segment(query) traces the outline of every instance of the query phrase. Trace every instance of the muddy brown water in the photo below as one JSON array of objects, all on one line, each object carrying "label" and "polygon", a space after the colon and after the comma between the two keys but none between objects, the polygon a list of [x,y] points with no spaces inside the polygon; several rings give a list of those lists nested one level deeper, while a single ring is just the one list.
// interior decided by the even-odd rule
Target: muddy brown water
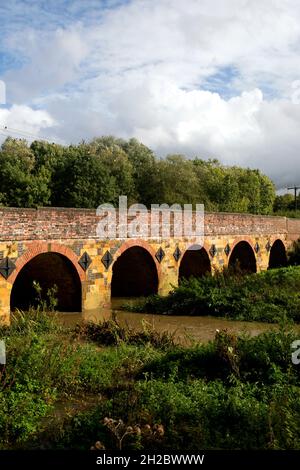
[{"label": "muddy brown water", "polygon": [[[175,316],[144,313],[135,313],[120,309],[121,306],[129,301],[129,299],[120,298],[113,299],[111,308],[102,310],[99,309],[82,313],[59,313],[59,317],[63,323],[68,326],[72,326],[84,320],[99,322],[103,318],[111,318],[114,314],[120,323],[131,327],[138,330],[149,327],[159,332],[168,332],[172,334],[179,343],[188,345],[194,342],[207,342],[215,337],[216,330],[226,329],[228,332],[249,334],[250,336],[254,336],[268,330],[273,330],[279,327],[277,325],[260,322],[252,322],[229,320],[222,318],[207,316],[191,316],[185,315]],[[298,324],[295,328],[300,334],[300,327]],[[131,298],[129,302],[135,302]]]}]

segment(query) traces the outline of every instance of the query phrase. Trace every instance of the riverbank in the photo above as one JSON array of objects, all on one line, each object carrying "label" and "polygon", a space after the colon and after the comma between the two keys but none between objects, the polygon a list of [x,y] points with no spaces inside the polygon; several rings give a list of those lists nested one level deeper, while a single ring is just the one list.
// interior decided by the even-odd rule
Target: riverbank
[{"label": "riverbank", "polygon": [[[120,303],[118,298],[117,306],[113,305],[105,314],[104,318],[116,318],[120,325],[134,329],[138,331],[142,331],[146,328],[153,330],[161,334],[167,333],[173,336],[176,343],[185,346],[190,346],[198,342],[206,343],[214,339],[216,330],[226,329],[228,332],[237,334],[242,333],[254,336],[271,329],[277,330],[278,324],[270,324],[263,322],[231,320],[223,317],[180,315],[162,315],[146,313],[131,312],[123,309],[121,310],[120,304],[128,303],[128,299],[122,298]],[[98,310],[88,315],[80,313],[57,313],[57,317],[61,324],[69,328],[73,328],[78,324],[89,322],[98,323],[103,321],[103,310]],[[294,326],[295,331],[300,333],[300,323]],[[136,301],[131,301],[132,305]]]},{"label": "riverbank", "polygon": [[153,314],[182,315],[223,317],[236,320],[253,321],[276,323],[284,318],[296,323],[300,323],[300,266],[274,269],[254,274],[243,275],[225,271],[217,273],[213,276],[207,275],[200,278],[191,278],[172,290],[169,295],[164,297],[156,295],[141,300],[135,304],[127,303],[124,307],[125,309],[137,312],[148,312]]},{"label": "riverbank", "polygon": [[111,320],[97,325],[85,324],[72,328],[65,327],[55,318],[40,312],[31,312],[16,319],[9,328],[1,328],[0,335],[7,347],[7,364],[0,372],[0,448],[32,449],[49,448],[86,449],[103,446],[108,450],[131,449],[195,451],[200,448],[215,449],[300,449],[300,368],[291,362],[291,343],[298,335],[282,326],[277,331],[267,332],[252,338],[222,331],[217,332],[214,341],[185,348],[175,343],[170,335],[162,335],[148,328],[140,333]]}]

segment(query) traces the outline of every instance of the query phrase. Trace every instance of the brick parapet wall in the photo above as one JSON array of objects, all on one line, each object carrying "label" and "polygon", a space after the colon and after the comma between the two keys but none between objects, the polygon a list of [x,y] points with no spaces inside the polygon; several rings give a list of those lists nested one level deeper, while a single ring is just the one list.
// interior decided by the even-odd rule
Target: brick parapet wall
[{"label": "brick parapet wall", "polygon": [[[249,234],[264,235],[274,233],[279,233],[284,234],[289,232],[288,223],[289,219],[285,217],[267,216],[233,213],[205,213],[205,234],[210,235],[215,234],[219,235],[236,234],[236,235]],[[300,220],[297,220],[297,224],[293,225],[294,231],[300,233]]]},{"label": "brick parapet wall", "polygon": [[[0,241],[9,241],[73,239],[97,239],[96,227],[101,218],[97,216],[95,210],[83,209],[53,208],[25,209],[19,208],[0,208]],[[216,236],[229,235],[270,235],[274,233],[279,233],[287,236],[287,239],[294,240],[300,236],[300,219],[289,219],[285,217],[263,216],[247,214],[229,213],[205,213],[205,218],[204,229],[205,235]],[[133,217],[128,217],[129,221],[133,220]]]},{"label": "brick parapet wall", "polygon": [[299,233],[300,227],[300,220],[298,219],[287,219],[287,231],[289,240],[291,240],[293,241],[298,239],[300,235],[300,231]]}]

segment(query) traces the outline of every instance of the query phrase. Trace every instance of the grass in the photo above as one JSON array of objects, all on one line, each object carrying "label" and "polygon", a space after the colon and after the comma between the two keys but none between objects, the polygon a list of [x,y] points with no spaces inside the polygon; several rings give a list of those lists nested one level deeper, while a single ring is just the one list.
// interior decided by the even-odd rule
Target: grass
[{"label": "grass", "polygon": [[[146,336],[142,349],[130,344],[130,335],[140,336],[132,331],[127,332],[128,343],[124,340],[118,342],[118,347],[101,347],[101,329],[112,335],[118,324],[106,322],[93,327],[88,324],[74,330],[62,327],[55,317],[40,311],[32,310],[25,314],[19,312],[13,319],[11,327],[0,328],[0,338],[5,340],[7,355],[7,364],[0,369],[0,448],[20,445],[41,431],[42,419],[54,410],[55,404],[65,398],[102,393],[113,385],[117,387],[119,380],[125,381],[123,369],[128,371],[143,359],[143,364],[147,359],[148,354],[155,355],[154,348],[150,343],[154,337],[157,349],[160,343],[158,334]],[[166,338],[162,337],[161,343],[166,349]],[[108,339],[103,335],[104,345]]]},{"label": "grass", "polygon": [[201,449],[300,449],[300,368],[291,362],[291,344],[296,337],[292,329],[283,322],[279,329],[252,338],[219,331],[213,341],[187,348],[174,344],[173,338],[147,330],[140,332],[121,326],[113,320],[96,324],[85,324],[72,329],[61,326],[55,317],[40,311],[31,311],[26,314],[19,313],[14,319],[11,326],[0,328],[0,338],[5,340],[7,351],[7,365],[0,370],[0,449],[88,449],[92,446],[109,450],[144,449],[148,451],[175,451],[194,452]]},{"label": "grass", "polygon": [[149,439],[143,433],[138,437],[130,436],[122,442],[125,450],[142,448],[148,451],[180,451],[195,452],[200,449],[300,449],[300,368],[292,364],[290,344],[294,337],[292,332],[282,329],[278,332],[269,332],[254,338],[240,337],[221,331],[217,333],[215,340],[206,345],[199,345],[186,349],[178,346],[139,363],[134,366],[130,373],[131,380],[116,388],[113,384],[102,402],[89,412],[80,414],[71,420],[60,435],[59,440],[53,440],[51,445],[55,448],[66,447],[86,448],[96,441],[110,451],[116,449],[115,440],[105,425],[105,416],[132,429],[137,425],[141,430],[159,425],[165,430],[163,439]]},{"label": "grass", "polygon": [[100,323],[87,322],[77,327],[75,332],[82,338],[87,339],[102,345],[117,345],[123,343],[142,346],[146,344],[149,344],[157,348],[167,349],[175,345],[175,341],[174,336],[166,332],[157,332],[146,323],[144,323],[142,331],[137,331],[127,325],[125,326],[120,325],[120,324],[115,316],[112,320],[107,320]]},{"label": "grass", "polygon": [[300,323],[300,266],[290,267],[270,270],[255,274],[241,275],[235,275],[226,271],[217,273],[213,276],[207,275],[201,278],[191,278],[172,290],[169,295],[164,297],[156,295],[147,298],[134,305],[126,305],[125,308],[133,311],[175,315],[196,315],[224,317],[230,319],[250,321],[259,321],[271,323],[277,322],[285,318],[296,323]]}]

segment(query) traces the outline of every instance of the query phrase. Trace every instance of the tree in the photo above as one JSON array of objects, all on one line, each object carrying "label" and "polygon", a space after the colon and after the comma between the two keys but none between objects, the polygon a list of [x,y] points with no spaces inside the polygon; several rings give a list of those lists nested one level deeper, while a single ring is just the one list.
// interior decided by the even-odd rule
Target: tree
[{"label": "tree", "polygon": [[198,200],[198,182],[196,173],[192,161],[188,160],[183,155],[170,155],[165,158],[167,159],[162,159],[157,162],[158,172],[158,184],[156,194],[156,203],[178,204],[183,205],[187,203],[194,204],[202,202]]},{"label": "tree", "polygon": [[152,203],[189,204],[203,203],[207,211],[248,212],[266,214],[272,213],[274,200],[274,210],[290,209],[292,202],[292,196],[275,197],[275,189],[272,181],[258,170],[246,169],[235,166],[224,166],[217,160],[188,159],[182,155],[170,155],[163,159],[158,159],[150,149],[135,139],[127,141],[109,136],[67,147],[42,141],[34,141],[29,147],[26,141],[8,138],[1,147],[0,154],[1,171],[0,176],[0,204],[21,207],[31,207],[47,205],[72,207],[96,207],[102,203],[108,202],[117,205],[119,195],[127,195],[129,204],[136,202],[145,204],[149,209]]},{"label": "tree", "polygon": [[267,176],[262,174],[259,171],[260,185],[260,202],[259,213],[262,214],[271,214],[273,210],[274,203],[276,195],[274,183]]},{"label": "tree", "polygon": [[274,212],[282,211],[286,211],[293,210],[295,205],[294,198],[295,197],[291,194],[287,193],[285,194],[276,196],[274,202]]},{"label": "tree", "polygon": [[144,204],[149,208],[151,204],[157,202],[157,192],[159,189],[159,170],[154,153],[147,147],[139,142],[135,139],[131,139],[127,142],[120,143],[126,153],[132,165],[136,202]]},{"label": "tree", "polygon": [[25,140],[18,140],[9,138],[1,145],[0,158],[1,173],[0,171],[1,204],[6,205],[20,207],[32,207],[49,205],[51,192],[49,185],[51,177],[51,172],[44,167],[38,167],[36,164],[36,159],[34,154],[27,144]]},{"label": "tree", "polygon": [[81,145],[87,149],[87,151],[98,156],[110,175],[114,179],[116,186],[116,199],[114,200],[114,204],[118,204],[118,197],[122,195],[127,196],[129,205],[135,202],[137,198],[134,181],[134,171],[132,163],[129,159],[128,156],[121,146],[119,145],[120,141],[115,140],[111,137],[110,139],[106,138],[95,139],[89,144],[83,144]]},{"label": "tree", "polygon": [[53,192],[53,203],[58,206],[71,207],[94,208],[103,203],[113,203],[116,197],[117,190],[116,189],[115,179],[109,175],[109,171],[99,156],[94,154],[85,147],[81,146],[71,146],[65,149],[62,160],[58,163],[53,176],[55,182]]}]

